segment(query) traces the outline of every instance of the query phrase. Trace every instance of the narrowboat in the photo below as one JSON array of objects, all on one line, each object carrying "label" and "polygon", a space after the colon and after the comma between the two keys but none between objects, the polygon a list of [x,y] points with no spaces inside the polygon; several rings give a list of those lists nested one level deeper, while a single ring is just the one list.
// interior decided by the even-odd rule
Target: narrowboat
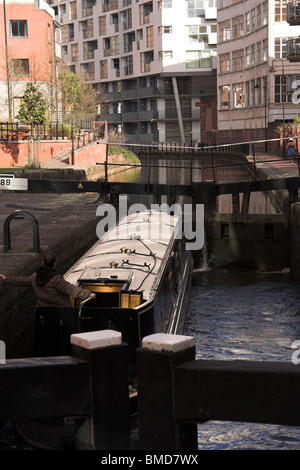
[{"label": "narrowboat", "polygon": [[64,277],[67,281],[96,293],[96,299],[87,299],[82,302],[72,299],[72,307],[37,307],[35,327],[34,356],[45,356],[70,354],[70,335],[74,333],[110,329],[120,331],[124,342],[128,344],[129,360],[129,374],[134,376],[135,362],[135,351],[141,343],[143,337],[156,332],[162,332],[170,334],[182,334],[186,316],[192,275],[193,263],[191,252],[186,247],[180,216],[156,210],[147,210],[125,216],[106,232],[69,270]]},{"label": "narrowboat", "polygon": [[[128,357],[128,373],[130,406],[132,417],[136,412],[135,367],[135,352],[144,337],[155,332],[162,332],[170,334],[183,334],[192,277],[193,263],[191,252],[186,247],[180,216],[172,215],[165,212],[149,210],[125,216],[101,237],[71,268],[64,276],[67,281],[96,293],[96,298],[79,301],[72,299],[72,307],[38,307],[36,311],[34,345],[34,357],[71,355],[70,337],[72,333],[112,329],[122,333],[123,342],[127,343]],[[70,431],[62,418],[47,420],[18,420],[17,425],[18,431],[25,441],[42,448],[67,448]]]}]

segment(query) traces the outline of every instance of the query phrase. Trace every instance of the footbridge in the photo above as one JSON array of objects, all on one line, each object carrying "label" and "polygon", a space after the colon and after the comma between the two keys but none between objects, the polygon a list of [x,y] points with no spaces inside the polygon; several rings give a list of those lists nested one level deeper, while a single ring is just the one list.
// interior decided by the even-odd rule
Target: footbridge
[{"label": "footbridge", "polygon": [[[244,142],[245,143],[202,147],[201,148],[172,146],[131,146],[134,152],[148,155],[142,164],[120,163],[108,163],[108,147],[115,144],[107,145],[107,157],[105,162],[98,165],[104,167],[104,178],[95,181],[83,180],[79,181],[44,179],[26,178],[26,173],[19,172],[14,175],[0,175],[0,189],[23,190],[30,192],[76,193],[91,192],[97,193],[108,202],[116,203],[120,195],[153,195],[158,202],[162,196],[167,197],[168,203],[172,204],[181,196],[190,197],[193,204],[202,203],[213,209],[217,197],[224,195],[231,195],[234,221],[242,222],[247,220],[251,192],[262,192],[287,191],[290,204],[297,201],[300,182],[300,161],[298,156],[295,161],[293,176],[267,177],[258,170],[265,164],[271,165],[280,161],[287,163],[286,158],[262,159],[257,160],[255,154],[254,143]],[[110,181],[109,170],[112,165],[115,170],[118,166],[120,170],[141,167],[144,172],[144,182],[136,182]],[[252,174],[247,181],[222,182],[218,175],[219,170],[231,168],[247,167]],[[183,184],[168,183],[165,174],[169,170],[185,172],[185,179]],[[221,162],[219,157],[226,156]]]}]

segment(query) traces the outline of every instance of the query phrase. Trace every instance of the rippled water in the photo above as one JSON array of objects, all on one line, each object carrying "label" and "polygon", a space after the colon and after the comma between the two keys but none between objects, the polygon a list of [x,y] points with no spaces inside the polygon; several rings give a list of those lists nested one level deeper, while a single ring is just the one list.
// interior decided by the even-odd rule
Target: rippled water
[{"label": "rippled water", "polygon": [[[300,298],[299,285],[290,281],[289,272],[271,273],[210,269],[205,268],[195,269],[194,276],[195,283],[191,290],[190,308],[185,333],[196,338],[196,359],[227,360],[284,361],[291,362],[292,342],[300,338]],[[296,450],[300,449],[300,428],[277,425],[222,422],[214,422],[198,425],[199,449],[216,450],[231,449]],[[254,176],[245,168],[237,165],[217,169],[215,174],[202,168],[210,164],[210,159],[202,159],[193,163],[192,181],[201,181],[216,178],[216,182],[237,181],[247,181]],[[189,160],[181,162],[171,160],[163,163],[166,167],[151,169],[151,181],[186,184],[190,181],[191,176]],[[251,195],[249,212],[261,214],[278,212],[264,193],[255,193]],[[218,211],[223,212],[232,212],[231,196],[222,196],[218,201]],[[144,167],[135,173],[132,181],[146,181],[150,171]],[[216,164],[226,163],[226,158],[221,157]],[[186,169],[175,169],[175,165],[186,166]],[[153,160],[157,164],[162,162]]]},{"label": "rippled water", "polygon": [[[194,272],[195,283],[191,291],[190,307],[185,332],[196,339],[196,359],[229,360],[281,361],[291,362],[292,342],[300,338],[300,300],[299,285],[290,281],[289,272],[271,273],[218,270],[199,270]],[[199,440],[199,449],[234,449],[295,450],[300,449],[300,428],[276,425],[223,422],[212,421],[198,426]]]}]

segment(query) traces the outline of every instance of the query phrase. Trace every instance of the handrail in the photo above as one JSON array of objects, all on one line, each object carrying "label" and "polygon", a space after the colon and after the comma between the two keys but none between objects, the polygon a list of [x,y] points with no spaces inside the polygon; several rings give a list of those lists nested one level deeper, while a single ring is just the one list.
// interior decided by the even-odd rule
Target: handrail
[{"label": "handrail", "polygon": [[88,298],[82,301],[79,306],[78,319],[78,332],[80,332],[81,328],[81,319],[83,306],[93,298],[94,297],[88,297]]},{"label": "handrail", "polygon": [[32,225],[33,229],[33,250],[39,254],[40,250],[39,227],[37,219],[30,213],[26,211],[21,210],[17,210],[5,219],[3,227],[4,237],[4,251],[11,250],[10,222],[11,224],[12,219],[20,216],[24,216],[29,219]]}]

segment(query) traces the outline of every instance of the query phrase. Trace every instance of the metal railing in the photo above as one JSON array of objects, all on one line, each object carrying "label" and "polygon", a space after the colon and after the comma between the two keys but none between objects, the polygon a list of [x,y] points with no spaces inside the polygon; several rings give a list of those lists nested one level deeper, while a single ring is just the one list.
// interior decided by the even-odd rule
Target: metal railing
[{"label": "metal railing", "polygon": [[17,122],[12,122],[0,123],[0,141],[4,142],[17,141],[22,141],[31,139],[38,140],[56,140],[73,139],[85,144],[104,137],[102,129],[100,128],[93,129],[92,126],[82,121],[76,126],[57,123],[48,123],[44,125],[35,127],[28,125],[23,125]]}]

